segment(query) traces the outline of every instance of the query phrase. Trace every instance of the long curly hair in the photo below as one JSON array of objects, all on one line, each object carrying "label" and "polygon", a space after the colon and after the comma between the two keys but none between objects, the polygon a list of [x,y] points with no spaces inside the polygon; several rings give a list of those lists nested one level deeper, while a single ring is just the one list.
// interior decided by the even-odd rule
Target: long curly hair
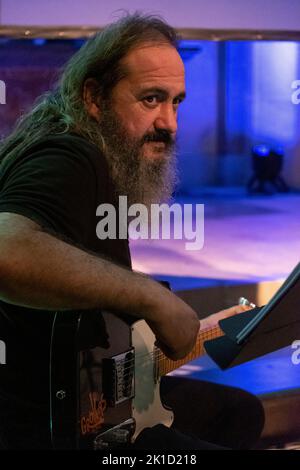
[{"label": "long curly hair", "polygon": [[83,90],[85,81],[90,78],[94,79],[95,87],[93,91],[95,97],[99,96],[103,99],[107,99],[115,85],[126,76],[126,71],[120,62],[132,48],[141,43],[148,42],[167,42],[176,48],[179,40],[176,31],[158,16],[137,13],[127,14],[117,21],[111,24],[88,40],[71,58],[67,63],[54,89],[43,94],[37,99],[29,112],[20,117],[11,133],[0,144],[0,161],[18,155],[43,137],[50,134],[61,134],[69,132],[76,132],[101,148],[103,142],[98,124],[86,111],[83,99]]}]

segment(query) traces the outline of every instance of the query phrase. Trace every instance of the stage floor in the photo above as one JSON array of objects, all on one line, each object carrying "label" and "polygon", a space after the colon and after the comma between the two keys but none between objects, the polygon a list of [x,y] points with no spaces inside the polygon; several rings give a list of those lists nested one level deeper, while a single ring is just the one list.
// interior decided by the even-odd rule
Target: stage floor
[{"label": "stage floor", "polygon": [[[130,242],[134,269],[153,275],[157,278],[169,280],[173,289],[178,292],[187,291],[201,298],[201,290],[206,288],[219,289],[224,283],[228,285],[254,283],[258,286],[265,281],[277,281],[278,287],[300,260],[300,193],[277,194],[270,196],[248,196],[243,188],[216,189],[212,188],[193,193],[189,196],[181,197],[174,202],[205,205],[205,240],[203,248],[198,251],[187,251],[183,240],[139,240]],[[207,355],[173,372],[178,375],[185,375],[198,380],[209,380],[243,388],[259,395],[273,391],[300,387],[300,365],[294,365],[291,360],[292,351],[290,346],[284,349],[226,371],[220,371]]]},{"label": "stage floor", "polygon": [[185,250],[185,240],[135,240],[130,242],[134,269],[159,277],[170,278],[174,290],[192,288],[204,281],[213,283],[219,280],[253,282],[285,278],[300,259],[300,193],[290,193],[282,195],[264,196],[247,196],[243,188],[225,189],[216,189],[212,188],[195,195],[177,198],[175,202],[190,204],[204,204],[204,233],[205,239],[203,248],[198,251],[191,251]]}]

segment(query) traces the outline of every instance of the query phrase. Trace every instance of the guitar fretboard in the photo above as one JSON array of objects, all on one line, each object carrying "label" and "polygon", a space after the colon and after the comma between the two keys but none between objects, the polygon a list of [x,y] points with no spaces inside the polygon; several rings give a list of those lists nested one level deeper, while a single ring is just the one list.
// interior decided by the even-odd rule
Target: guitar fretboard
[{"label": "guitar fretboard", "polygon": [[172,371],[193,360],[202,355],[206,354],[204,347],[204,342],[224,335],[223,331],[221,330],[219,326],[214,326],[216,327],[203,329],[199,333],[194,347],[190,353],[182,359],[174,361],[165,356],[162,351],[157,348],[155,352],[156,362],[156,368],[157,376],[159,377],[163,376]]}]

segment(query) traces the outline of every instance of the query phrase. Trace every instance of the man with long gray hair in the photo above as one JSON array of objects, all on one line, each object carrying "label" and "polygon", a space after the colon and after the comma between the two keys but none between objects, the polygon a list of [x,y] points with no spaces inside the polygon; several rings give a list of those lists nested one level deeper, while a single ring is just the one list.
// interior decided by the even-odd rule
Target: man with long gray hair
[{"label": "man with long gray hair", "polygon": [[[132,271],[128,239],[98,239],[96,235],[96,208],[103,203],[115,204],[119,195],[126,195],[130,204],[138,202],[148,205],[169,200],[176,181],[174,157],[178,107],[185,97],[184,66],[177,49],[177,35],[171,27],[158,17],[134,14],[123,17],[86,42],[67,64],[55,89],[42,96],[29,113],[22,117],[0,148],[1,166],[0,171],[0,315],[1,337],[7,347],[7,365],[1,367],[0,404],[0,433],[4,447],[22,449],[51,448],[50,422],[49,371],[51,336],[55,312],[68,312],[71,318],[78,311],[112,310],[125,319],[126,313],[145,320],[156,337],[157,345],[170,360],[184,358],[193,349],[199,330],[214,325],[222,318],[244,311],[246,307],[238,306],[210,315],[199,323],[196,312],[164,286],[144,275]],[[139,448],[190,449],[231,447],[236,448],[251,448],[260,435],[263,422],[262,408],[258,400],[244,391],[167,376],[164,384],[163,401],[175,411],[175,423],[170,429],[161,425],[142,431],[135,444]],[[89,332],[93,337],[93,323]]]}]

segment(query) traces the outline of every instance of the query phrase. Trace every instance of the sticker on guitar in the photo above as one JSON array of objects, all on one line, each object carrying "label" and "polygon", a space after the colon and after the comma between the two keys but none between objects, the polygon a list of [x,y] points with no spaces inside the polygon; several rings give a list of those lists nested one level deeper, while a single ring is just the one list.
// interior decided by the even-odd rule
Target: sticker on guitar
[{"label": "sticker on guitar", "polygon": [[89,398],[91,406],[91,410],[89,411],[88,415],[81,417],[81,435],[85,435],[101,428],[104,422],[104,413],[107,407],[107,403],[102,394],[101,395],[97,392],[89,393]]}]

